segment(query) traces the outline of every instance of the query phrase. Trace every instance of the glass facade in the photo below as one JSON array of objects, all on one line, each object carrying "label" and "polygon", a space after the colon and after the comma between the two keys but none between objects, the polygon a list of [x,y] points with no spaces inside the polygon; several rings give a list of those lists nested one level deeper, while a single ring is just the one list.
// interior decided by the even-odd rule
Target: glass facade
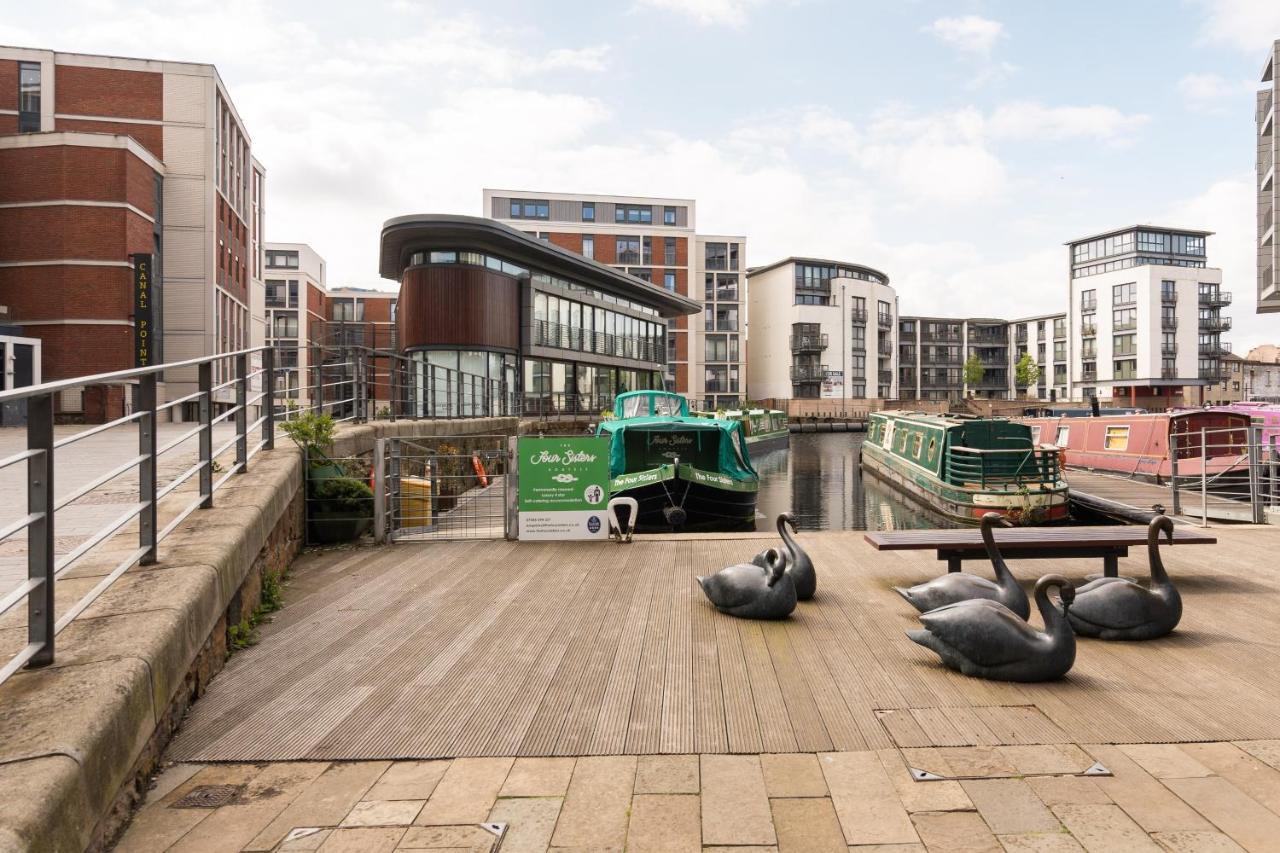
[{"label": "glass facade", "polygon": [[41,128],[41,67],[39,63],[29,62],[19,62],[18,114],[18,133],[40,132]]}]

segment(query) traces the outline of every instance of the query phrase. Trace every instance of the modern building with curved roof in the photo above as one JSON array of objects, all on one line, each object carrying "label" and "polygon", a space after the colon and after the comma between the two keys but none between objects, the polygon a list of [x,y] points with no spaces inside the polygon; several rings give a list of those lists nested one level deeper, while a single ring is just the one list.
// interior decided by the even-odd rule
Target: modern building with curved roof
[{"label": "modern building with curved roof", "polygon": [[[380,275],[400,283],[396,322],[398,348],[416,363],[417,378],[413,383],[422,414],[445,408],[440,393],[453,397],[453,410],[468,414],[596,413],[611,406],[614,395],[624,391],[663,387],[668,321],[703,311],[699,303],[648,285],[632,276],[487,218],[421,213],[387,220],[381,232]],[[462,380],[450,379],[442,389],[440,378],[455,375],[447,371],[459,371]]]},{"label": "modern building with curved roof", "polygon": [[895,334],[899,300],[886,274],[869,266],[842,261],[791,256],[778,262],[748,270],[750,395],[755,399],[895,397],[897,390]]}]

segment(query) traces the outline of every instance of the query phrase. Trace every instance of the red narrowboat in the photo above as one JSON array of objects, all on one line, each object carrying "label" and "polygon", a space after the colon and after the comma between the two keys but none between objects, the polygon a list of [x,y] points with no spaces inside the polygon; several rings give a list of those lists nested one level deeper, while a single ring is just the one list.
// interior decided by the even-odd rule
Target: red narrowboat
[{"label": "red narrowboat", "polygon": [[[1033,440],[1038,446],[1057,446],[1063,453],[1065,466],[1119,474],[1157,483],[1167,482],[1174,468],[1169,452],[1171,436],[1176,436],[1178,476],[1201,476],[1202,459],[1210,477],[1236,468],[1247,474],[1248,415],[1223,411],[1185,411],[1172,413],[1109,415],[1097,417],[1078,417],[1062,416],[1019,419],[1031,427]],[[1206,430],[1207,458],[1201,452],[1201,429]]]}]

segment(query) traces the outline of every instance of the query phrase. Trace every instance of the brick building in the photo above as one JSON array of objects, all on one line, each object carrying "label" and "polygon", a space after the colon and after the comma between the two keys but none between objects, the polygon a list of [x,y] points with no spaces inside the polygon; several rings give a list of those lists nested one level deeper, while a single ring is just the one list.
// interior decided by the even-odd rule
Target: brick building
[{"label": "brick building", "polygon": [[[0,202],[0,303],[9,306],[9,322],[43,343],[43,378],[52,380],[233,351],[265,341],[265,315],[261,257],[264,175],[251,153],[249,137],[214,66],[0,47]],[[59,402],[63,416],[95,420],[124,413],[127,389],[120,387],[67,395]],[[135,340],[134,254],[152,255],[152,335],[144,359]],[[160,394],[164,400],[195,391],[195,369],[168,371]],[[220,365],[214,380],[220,382],[229,366]],[[176,415],[194,416],[194,404]]]}]

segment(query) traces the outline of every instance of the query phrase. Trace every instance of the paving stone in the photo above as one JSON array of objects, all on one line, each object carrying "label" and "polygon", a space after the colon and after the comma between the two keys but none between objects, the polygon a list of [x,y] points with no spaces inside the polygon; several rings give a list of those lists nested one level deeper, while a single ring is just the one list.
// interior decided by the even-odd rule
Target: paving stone
[{"label": "paving stone", "polygon": [[177,787],[191,778],[203,769],[204,765],[189,763],[176,763],[168,766],[154,777],[144,799],[144,805],[160,800]]},{"label": "paving stone", "polygon": [[940,748],[936,751],[946,767],[951,768],[948,775],[985,777],[1018,774],[1017,769],[998,747],[986,746],[954,747]]},{"label": "paving stone", "polygon": [[[207,785],[246,785],[262,772],[262,766],[253,764],[216,764],[212,765],[197,765],[198,771],[166,792],[155,797],[148,797],[148,804],[171,805],[184,797],[195,788]],[[325,769],[325,765],[318,765],[317,775]]]},{"label": "paving stone", "polygon": [[447,761],[404,761],[393,763],[366,794],[366,798],[372,800],[426,800],[431,796],[436,786],[447,770],[451,762]]},{"label": "paving stone", "polygon": [[970,810],[975,808],[958,781],[916,782],[896,749],[878,750],[878,755],[887,774],[893,783],[903,806],[910,813],[926,811],[947,811]]},{"label": "paving stone", "polygon": [[1106,804],[1112,801],[1092,778],[1073,776],[1045,776],[1028,778],[1026,781],[1042,802],[1049,806],[1068,804]]},{"label": "paving stone", "polygon": [[1209,823],[1158,781],[1152,777],[1116,746],[1090,745],[1085,749],[1113,773],[1113,777],[1093,777],[1092,781],[1147,832],[1168,831],[1208,831],[1214,829]]},{"label": "paving stone", "polygon": [[917,813],[910,817],[927,850],[931,853],[999,853],[1002,849],[999,843],[977,812],[940,812],[936,813]]},{"label": "paving stone", "polygon": [[635,784],[635,793],[640,794],[684,793],[695,794],[700,793],[699,774],[699,759],[697,755],[657,755],[653,756],[640,756],[638,760]]},{"label": "paving stone", "polygon": [[426,800],[368,800],[358,802],[342,820],[339,826],[389,826],[410,825],[424,804]]},{"label": "paving stone", "polygon": [[1074,774],[1084,771],[1094,762],[1083,750],[1072,744],[1049,744],[1047,745],[1035,745],[1001,746],[997,747],[998,752],[1012,764],[1017,773],[1022,775],[1041,774]]},{"label": "paving stone", "polygon": [[1156,833],[1151,836],[1161,847],[1173,853],[1244,853],[1244,849],[1221,832],[1170,832],[1168,833]]},{"label": "paving stone", "polygon": [[444,825],[477,823],[485,821],[510,770],[513,762],[512,758],[461,758],[453,761],[439,782],[414,823],[418,825]]},{"label": "paving stone", "polygon": [[[388,767],[389,762],[351,762],[331,764],[317,775],[279,810],[275,817],[244,847],[247,851],[271,850],[292,828],[303,826],[336,826]],[[268,769],[294,768],[296,773],[304,773],[310,769],[306,763],[268,765]],[[233,811],[234,807],[225,807],[217,812],[226,812],[230,823],[242,819],[240,813]],[[211,830],[215,825],[215,821],[205,821],[204,827]]]},{"label": "paving stone", "polygon": [[398,842],[405,833],[405,828],[401,827],[378,828],[372,827],[360,827],[358,828],[341,828],[333,830],[318,849],[319,853],[386,853],[395,850]]},{"label": "paving stone", "polygon": [[711,845],[767,845],[777,843],[759,756],[747,755],[702,755],[700,759],[702,832],[703,843]]},{"label": "paving stone", "polygon": [[331,834],[332,829],[312,827],[310,828],[296,828],[289,833],[277,848],[278,853],[298,853],[317,850]]},{"label": "paving stone", "polygon": [[828,797],[799,799],[783,798],[771,799],[770,803],[777,837],[779,853],[821,853],[826,850],[835,853],[847,853],[847,847],[841,826],[833,805]]},{"label": "paving stone", "polygon": [[[269,850],[296,826],[312,826],[335,825],[360,797],[360,792],[353,792],[352,799],[324,813],[321,820],[280,818],[296,804],[333,768],[325,764],[302,762],[267,764],[247,784],[240,798],[232,803],[218,808],[170,849],[184,853],[247,849]],[[197,774],[191,781],[201,780],[203,774]],[[170,796],[182,790],[180,785]]]},{"label": "paving stone", "polygon": [[502,844],[502,853],[543,853],[549,846],[561,808],[562,802],[561,798],[500,798],[491,811],[489,821],[508,823],[507,832]]},{"label": "paving stone", "polygon": [[1081,853],[1085,850],[1071,835],[1065,832],[1015,835],[1002,835],[997,838],[1007,853]]},{"label": "paving stone", "polygon": [[826,797],[828,793],[825,780],[815,754],[805,753],[792,753],[790,754],[764,754],[760,756],[761,766],[768,794],[770,798]]},{"label": "paving stone", "polygon": [[1236,741],[1235,745],[1272,767],[1280,771],[1280,740],[1257,740],[1253,741]]},{"label": "paving stone", "polygon": [[701,848],[700,802],[698,795],[682,794],[636,794],[632,800],[626,847],[627,853],[651,853],[656,850],[668,853],[699,852]]},{"label": "paving stone", "polygon": [[908,815],[876,752],[822,753],[818,758],[847,842],[851,845],[916,843],[919,839]]},{"label": "paving stone", "polygon": [[1203,777],[1212,775],[1212,771],[1191,757],[1176,745],[1170,744],[1135,744],[1121,746],[1120,749],[1143,768],[1146,772],[1157,779]]},{"label": "paving stone", "polygon": [[563,797],[567,791],[575,762],[574,758],[518,758],[514,763],[499,794],[500,797]]},{"label": "paving stone", "polygon": [[778,853],[778,847],[770,845],[763,846],[755,845],[747,846],[711,846],[702,848],[703,853]]},{"label": "paving stone", "polygon": [[927,853],[925,846],[918,843],[911,843],[907,844],[885,844],[853,845],[847,848],[852,853]]},{"label": "paving stone", "polygon": [[208,809],[176,809],[163,806],[154,806],[149,808],[145,807],[134,816],[124,836],[115,849],[123,853],[149,853],[153,851],[167,849],[213,812]]},{"label": "paving stone", "polygon": [[1217,777],[1165,779],[1166,786],[1241,846],[1250,851],[1275,851],[1280,843],[1280,816],[1270,811],[1225,779]]},{"label": "paving stone", "polygon": [[1212,770],[1215,774],[1224,778],[1275,813],[1280,814],[1280,772],[1231,743],[1213,743],[1189,744],[1182,746],[1185,752]]},{"label": "paving stone", "polygon": [[[960,783],[993,833],[1000,834],[1020,834],[1042,832],[1054,832],[1060,829],[1059,822],[1024,780],[1016,779],[994,779],[990,780],[967,780]],[[930,846],[926,838],[926,846]]]},{"label": "paving stone", "polygon": [[490,853],[498,839],[496,835],[476,824],[413,826],[407,829],[400,841],[397,849],[444,851],[468,851],[468,853]]},{"label": "paving stone", "polygon": [[1063,805],[1054,807],[1053,811],[1079,843],[1091,853],[1110,853],[1115,850],[1127,853],[1158,853],[1159,847],[1150,840],[1146,832],[1117,805]]},{"label": "paving stone", "polygon": [[636,769],[636,758],[632,756],[608,756],[604,757],[584,757],[577,760],[552,841],[556,847],[589,847],[600,850],[622,850],[626,844],[628,815]]}]

